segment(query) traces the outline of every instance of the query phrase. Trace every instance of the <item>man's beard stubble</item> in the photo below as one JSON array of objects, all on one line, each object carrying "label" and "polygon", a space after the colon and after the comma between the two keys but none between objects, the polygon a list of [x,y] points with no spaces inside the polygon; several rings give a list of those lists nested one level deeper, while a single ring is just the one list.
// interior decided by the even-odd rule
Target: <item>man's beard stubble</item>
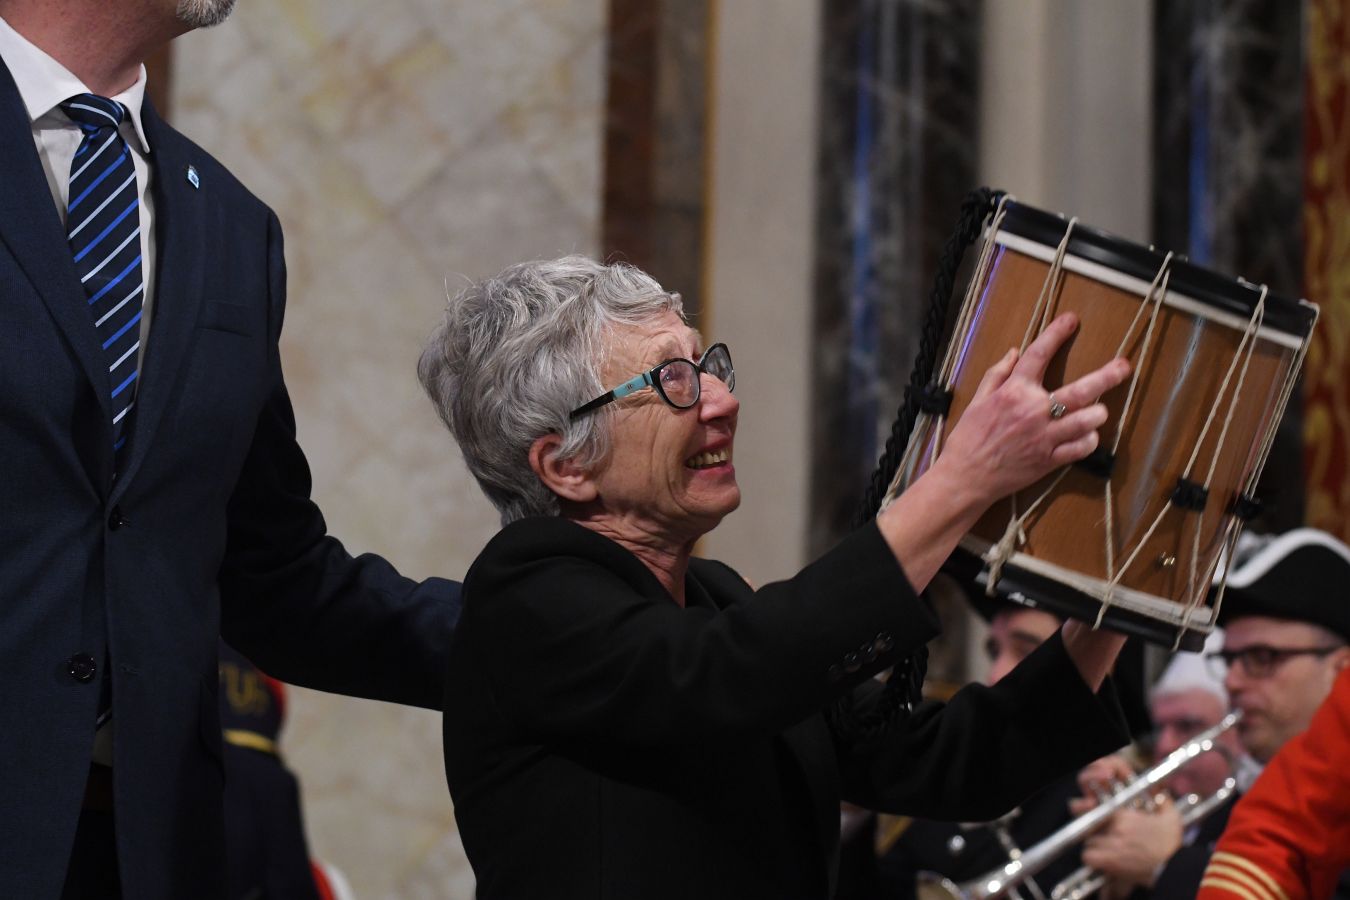
[{"label": "man's beard stubble", "polygon": [[180,22],[192,29],[211,27],[222,23],[231,14],[236,0],[178,0],[176,16]]}]

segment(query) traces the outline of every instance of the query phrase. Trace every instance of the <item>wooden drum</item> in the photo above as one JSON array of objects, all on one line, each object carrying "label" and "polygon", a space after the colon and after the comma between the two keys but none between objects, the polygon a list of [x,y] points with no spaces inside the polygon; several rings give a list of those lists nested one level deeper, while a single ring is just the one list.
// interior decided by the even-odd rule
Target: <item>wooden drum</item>
[{"label": "wooden drum", "polygon": [[1121,354],[1135,365],[1131,379],[1102,398],[1110,412],[1097,454],[994,506],[964,539],[950,566],[960,576],[993,583],[1014,599],[1175,647],[1199,650],[1217,615],[1209,590],[1216,566],[1255,507],[1253,491],[1318,317],[1315,305],[1274,296],[1264,288],[1224,277],[1176,258],[1028,206],[1005,200],[986,231],[984,249],[947,349],[937,384],[947,391],[918,419],[894,491],[929,467],[987,370],[1012,347],[1024,347],[1058,312],[1075,311],[1081,327],[1048,368],[1044,384],[1051,391]]}]

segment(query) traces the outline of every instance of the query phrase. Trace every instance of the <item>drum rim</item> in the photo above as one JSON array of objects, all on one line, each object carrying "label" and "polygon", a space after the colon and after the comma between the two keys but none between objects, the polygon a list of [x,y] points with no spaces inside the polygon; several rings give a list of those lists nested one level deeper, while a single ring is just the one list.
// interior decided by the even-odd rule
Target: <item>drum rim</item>
[{"label": "drum rim", "polygon": [[[1234,279],[1174,255],[1170,270],[1169,289],[1246,319],[1250,317],[1260,297],[1260,287],[1240,279]],[[1065,252],[1150,282],[1164,264],[1165,253],[1079,222],[1075,226]],[[1052,248],[1058,246],[1069,223],[1063,216],[1010,200],[1006,204],[1001,230]],[[1271,292],[1267,294],[1263,326],[1305,339],[1309,337],[1316,318],[1315,306]]]},{"label": "drum rim", "polygon": [[[1004,567],[998,590],[999,595],[1009,601],[1033,608],[1041,608],[1064,619],[1075,619],[1091,623],[1100,607],[1101,601],[1062,582],[1046,577],[1010,563]],[[1103,617],[1102,627],[1164,647],[1199,652],[1213,627],[1182,627],[1117,606],[1110,606]],[[985,567],[983,560],[967,548],[959,547],[948,559],[943,568],[960,582],[973,584]]]}]

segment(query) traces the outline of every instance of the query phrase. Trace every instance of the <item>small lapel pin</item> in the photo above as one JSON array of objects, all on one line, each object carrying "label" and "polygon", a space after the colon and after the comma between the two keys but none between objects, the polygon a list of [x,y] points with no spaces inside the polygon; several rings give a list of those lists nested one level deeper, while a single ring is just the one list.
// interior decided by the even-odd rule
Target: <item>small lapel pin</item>
[{"label": "small lapel pin", "polygon": [[186,180],[192,185],[194,189],[200,189],[200,180],[197,169],[192,165],[188,165],[186,171]]}]

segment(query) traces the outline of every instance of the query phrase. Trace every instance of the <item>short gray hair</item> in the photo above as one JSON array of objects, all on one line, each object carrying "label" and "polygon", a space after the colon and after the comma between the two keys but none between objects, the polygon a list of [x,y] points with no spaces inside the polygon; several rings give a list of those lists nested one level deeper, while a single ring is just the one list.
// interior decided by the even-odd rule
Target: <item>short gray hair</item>
[{"label": "short gray hair", "polygon": [[612,410],[607,407],[573,421],[570,412],[608,389],[599,381],[610,331],[618,325],[643,325],[669,311],[683,317],[682,301],[636,267],[622,263],[607,265],[579,255],[520,264],[466,287],[450,300],[443,320],[427,342],[418,364],[418,377],[460,447],[466,463],[505,524],[530,515],[558,516],[559,501],[530,468],[528,456],[535,439],[553,432],[563,438],[557,455],[590,468],[608,455]]}]

